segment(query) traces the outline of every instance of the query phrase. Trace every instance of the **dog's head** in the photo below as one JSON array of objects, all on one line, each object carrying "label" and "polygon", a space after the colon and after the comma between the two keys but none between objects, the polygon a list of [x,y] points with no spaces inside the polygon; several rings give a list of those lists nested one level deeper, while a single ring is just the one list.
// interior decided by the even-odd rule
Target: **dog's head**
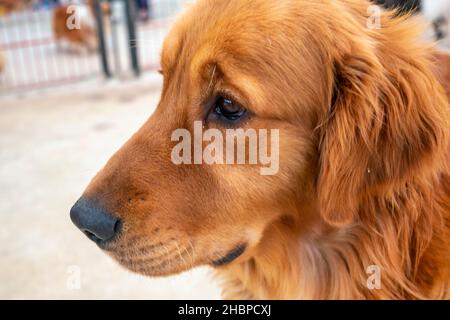
[{"label": "dog's head", "polygon": [[[442,147],[448,124],[441,118],[446,102],[442,89],[428,70],[425,50],[404,39],[412,36],[406,28],[397,27],[389,19],[387,31],[369,30],[366,25],[366,10],[369,4],[363,1],[359,4],[341,1],[200,0],[175,25],[165,41],[162,56],[163,89],[157,110],[138,132],[119,150],[93,180],[71,213],[73,221],[93,240],[127,268],[149,275],[167,275],[205,264],[220,266],[251,257],[270,226],[277,220],[297,230],[307,230],[319,223],[341,225],[357,220],[360,200],[370,191],[412,173]],[[258,150],[255,163],[247,148],[242,156],[244,164],[227,160],[227,129],[255,130]],[[209,143],[222,138],[225,143],[211,151]],[[262,158],[261,148],[274,161],[278,161],[276,167]],[[268,167],[275,169],[269,174],[261,174]],[[205,153],[213,158],[213,164],[205,158]]]}]

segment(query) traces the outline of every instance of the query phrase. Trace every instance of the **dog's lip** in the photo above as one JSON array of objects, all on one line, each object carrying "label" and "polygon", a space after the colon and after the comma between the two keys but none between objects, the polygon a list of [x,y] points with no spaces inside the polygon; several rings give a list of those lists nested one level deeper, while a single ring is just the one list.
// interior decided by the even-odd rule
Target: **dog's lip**
[{"label": "dog's lip", "polygon": [[112,245],[113,247],[112,241],[109,240],[107,241],[102,240],[96,236],[96,235],[89,231],[85,230],[82,232],[101,249],[105,251],[112,251]]},{"label": "dog's lip", "polygon": [[[94,241],[98,248],[102,249],[101,250],[110,252],[114,251],[115,241],[114,242],[108,241],[103,241],[96,239],[90,239]],[[90,237],[89,235],[86,236]]]},{"label": "dog's lip", "polygon": [[212,265],[216,267],[218,267],[226,265],[232,262],[241,256],[245,251],[247,247],[248,246],[244,243],[239,245],[232,250],[225,256],[217,260],[212,261]]}]

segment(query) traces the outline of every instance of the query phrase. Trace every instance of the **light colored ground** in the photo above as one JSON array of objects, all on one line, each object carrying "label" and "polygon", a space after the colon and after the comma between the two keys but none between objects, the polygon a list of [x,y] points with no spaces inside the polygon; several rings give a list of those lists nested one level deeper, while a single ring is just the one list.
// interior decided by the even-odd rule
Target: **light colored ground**
[{"label": "light colored ground", "polygon": [[[57,95],[32,96],[28,98],[0,100],[0,298],[14,299],[35,298],[66,299],[119,298],[158,299],[218,299],[220,295],[208,270],[199,269],[177,277],[162,279],[150,279],[131,274],[120,267],[102,252],[71,224],[69,210],[93,175],[97,172],[112,154],[152,113],[159,97],[159,83],[141,82],[121,84],[114,84],[84,93],[76,91]],[[75,290],[78,270],[80,274],[81,288]]]}]

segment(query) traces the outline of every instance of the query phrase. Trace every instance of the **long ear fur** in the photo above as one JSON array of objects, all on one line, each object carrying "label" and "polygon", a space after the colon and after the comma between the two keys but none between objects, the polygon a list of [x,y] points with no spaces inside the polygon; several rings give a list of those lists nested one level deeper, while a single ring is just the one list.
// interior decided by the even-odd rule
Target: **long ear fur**
[{"label": "long ear fur", "polygon": [[[449,117],[448,103],[443,89],[431,72],[430,60],[431,50],[425,44],[419,44],[416,22],[407,21],[385,16],[383,28],[379,30],[370,30],[351,23],[359,23],[353,18],[346,22],[348,28],[343,30],[340,36],[340,54],[334,57],[334,74],[335,78],[334,97],[328,114],[321,127],[320,164],[321,170],[318,182],[319,199],[324,220],[331,224],[337,225],[348,224],[356,219],[361,208],[361,200],[366,194],[394,192],[401,186],[406,186],[412,177],[420,179],[436,173],[438,166],[442,166],[448,145]],[[362,30],[359,34],[353,30]]]}]

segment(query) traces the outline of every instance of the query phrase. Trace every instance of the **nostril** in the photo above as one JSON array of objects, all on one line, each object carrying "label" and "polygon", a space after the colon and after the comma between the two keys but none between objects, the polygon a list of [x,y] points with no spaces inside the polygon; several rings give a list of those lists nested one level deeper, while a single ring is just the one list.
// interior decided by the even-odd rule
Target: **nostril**
[{"label": "nostril", "polygon": [[83,232],[88,238],[97,243],[98,243],[102,240],[99,238],[94,234],[87,230],[84,230]]},{"label": "nostril", "polygon": [[120,233],[120,232],[122,229],[122,224],[121,220],[117,219],[116,223],[115,221],[114,229],[114,233],[116,234]]}]

